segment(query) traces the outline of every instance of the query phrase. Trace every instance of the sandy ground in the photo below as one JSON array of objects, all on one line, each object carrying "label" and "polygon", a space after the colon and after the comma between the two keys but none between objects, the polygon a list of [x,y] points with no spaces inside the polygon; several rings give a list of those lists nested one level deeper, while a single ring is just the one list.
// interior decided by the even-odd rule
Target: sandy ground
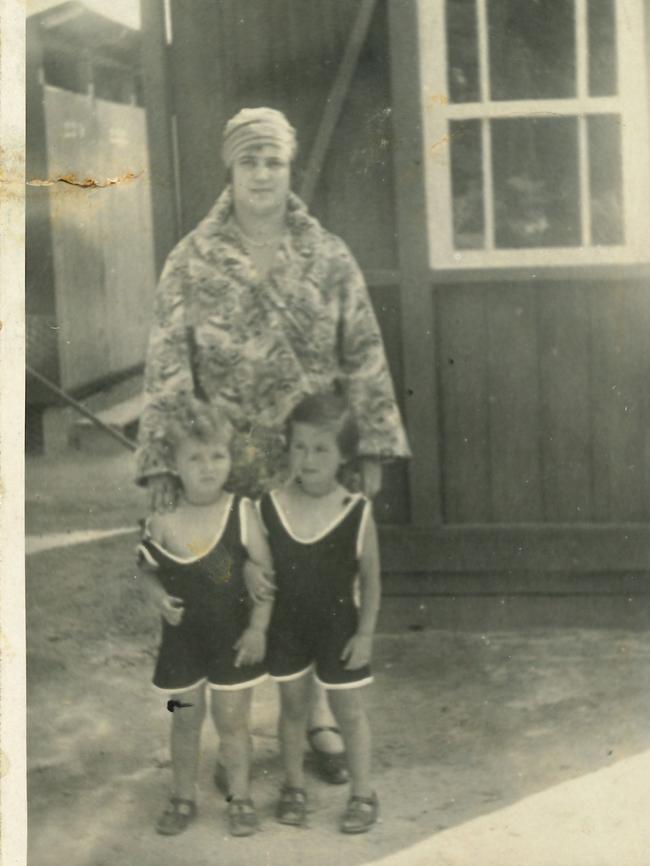
[{"label": "sandy ground", "polygon": [[[169,715],[162,700],[148,686],[157,638],[156,615],[147,609],[132,566],[135,536],[121,535],[90,543],[41,551],[28,557],[28,758],[30,866],[140,866],[194,864],[289,866],[305,862],[319,866],[358,864],[470,866],[648,866],[650,855],[642,843],[647,811],[650,687],[650,634],[576,629],[467,632],[410,629],[408,612],[384,618],[391,630],[381,629],[376,648],[376,681],[367,694],[374,735],[376,786],[382,803],[382,821],[370,835],[348,838],[336,833],[336,820],[346,793],[310,777],[309,788],[313,806],[309,829],[295,831],[275,824],[272,813],[280,775],[274,731],[278,704],[272,684],[258,689],[254,707],[255,793],[263,829],[252,840],[227,837],[223,803],[210,783],[217,741],[206,722],[200,785],[200,818],[188,833],[170,840],[152,831],[170,782],[167,746]],[[83,457],[58,462],[30,461],[28,468],[28,530],[29,535],[121,527],[134,522],[144,506],[141,495],[130,485],[128,463],[121,458],[94,459]],[[615,850],[596,844],[598,827]]]}]

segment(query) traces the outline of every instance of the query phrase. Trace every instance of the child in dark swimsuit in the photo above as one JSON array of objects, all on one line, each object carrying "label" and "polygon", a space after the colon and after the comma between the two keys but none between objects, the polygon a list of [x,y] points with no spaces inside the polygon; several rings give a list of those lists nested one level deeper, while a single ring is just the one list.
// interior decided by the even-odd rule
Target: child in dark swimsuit
[{"label": "child in dark swimsuit", "polygon": [[345,742],[351,779],[351,795],[339,827],[345,833],[365,832],[375,823],[379,806],[370,781],[370,731],[360,689],[372,680],[370,669],[373,636],[380,599],[380,575],[377,536],[369,501],[361,494],[352,494],[338,482],[339,469],[355,455],[358,434],[343,397],[333,393],[307,397],[295,408],[288,421],[290,482],[260,499],[258,512],[269,547],[275,574],[275,597],[269,632],[267,661],[270,675],[279,682],[281,698],[280,736],[285,776],[276,814],[281,823],[299,825],[306,823],[306,798],[303,773],[303,745],[312,668],[318,681],[329,691],[330,703]]},{"label": "child in dark swimsuit", "polygon": [[206,710],[206,684],[210,697],[210,710],[221,741],[221,758],[226,768],[230,792],[228,813],[231,834],[250,835],[258,825],[249,790],[250,753],[249,716],[253,686],[267,678],[263,661],[271,604],[265,600],[251,605],[241,573],[250,543],[246,528],[251,525],[252,547],[259,527],[252,504],[226,492],[223,487],[229,475],[231,426],[205,404],[190,398],[180,401],[166,433],[182,488],[178,506],[171,512],[151,516],[139,548],[139,564],[162,615],[162,639],[152,683],[172,701],[171,753],[174,787],[168,806],[157,823],[156,831],[171,836],[183,831],[196,815],[195,793],[198,765],[200,733]]}]

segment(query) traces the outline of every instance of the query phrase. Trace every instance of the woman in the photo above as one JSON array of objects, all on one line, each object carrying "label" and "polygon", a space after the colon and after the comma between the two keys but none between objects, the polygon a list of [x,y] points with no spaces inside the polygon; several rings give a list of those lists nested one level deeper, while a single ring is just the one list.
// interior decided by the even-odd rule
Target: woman
[{"label": "woman", "polygon": [[[177,483],[164,446],[164,419],[179,392],[194,392],[226,411],[235,429],[232,486],[243,495],[258,496],[283,472],[283,430],[285,419],[302,398],[343,380],[360,430],[359,483],[367,495],[374,496],[381,487],[381,461],[409,454],[378,327],[360,270],[344,242],[324,229],[290,188],[291,164],[296,152],[296,134],[282,113],[268,108],[242,109],[224,128],[222,155],[230,176],[228,185],[204,220],[177,245],[168,258],[158,288],[145,372],[145,406],[139,426],[138,479],[149,487],[153,510],[174,508]],[[309,735],[322,775],[334,782],[346,781],[341,744],[323,692],[315,688]]]}]

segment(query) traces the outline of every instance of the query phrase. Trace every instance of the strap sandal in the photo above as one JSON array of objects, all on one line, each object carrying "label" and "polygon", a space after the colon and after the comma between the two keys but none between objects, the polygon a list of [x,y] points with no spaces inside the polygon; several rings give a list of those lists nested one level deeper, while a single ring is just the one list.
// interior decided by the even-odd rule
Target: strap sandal
[{"label": "strap sandal", "polygon": [[379,812],[379,805],[377,796],[374,791],[370,797],[363,797],[354,795],[350,797],[346,809],[341,818],[339,827],[341,832],[347,834],[354,834],[366,832],[376,823]]},{"label": "strap sandal", "polygon": [[231,835],[240,837],[252,835],[258,828],[258,820],[253,801],[249,798],[233,798],[229,801],[227,812],[228,817],[229,829]]},{"label": "strap sandal", "polygon": [[327,731],[334,733],[341,737],[340,728],[333,726],[318,726],[307,730],[307,738],[314,756],[315,767],[320,778],[330,784],[346,784],[349,780],[349,775],[347,767],[347,759],[345,751],[334,753],[325,751],[318,747],[316,739],[319,733]]},{"label": "strap sandal", "polygon": [[197,816],[197,812],[196,803],[192,800],[174,797],[171,797],[167,807],[158,820],[156,826],[156,830],[159,834],[166,835],[176,835],[182,833]]},{"label": "strap sandal", "polygon": [[297,826],[305,826],[307,822],[307,796],[304,789],[298,787],[284,786],[281,790],[276,810],[276,815],[278,822],[286,825]]}]

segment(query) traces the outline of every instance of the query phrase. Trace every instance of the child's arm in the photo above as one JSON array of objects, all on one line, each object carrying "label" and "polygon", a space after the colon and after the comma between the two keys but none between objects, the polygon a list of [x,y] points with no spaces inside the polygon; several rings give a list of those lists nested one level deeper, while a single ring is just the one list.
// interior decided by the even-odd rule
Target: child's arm
[{"label": "child's arm", "polygon": [[356,633],[348,642],[341,655],[342,660],[347,662],[345,668],[351,670],[357,669],[369,664],[372,653],[372,644],[381,598],[380,566],[377,530],[371,511],[367,511],[361,544],[360,565],[360,593],[361,597],[358,624]]},{"label": "child's arm", "polygon": [[[157,564],[148,561],[145,549],[139,548],[138,565],[140,575],[143,579],[151,602],[158,608],[166,621],[173,626],[180,624],[184,611],[182,599],[169,595],[162,586],[157,576]],[[153,540],[164,543],[164,516],[156,514],[151,517],[148,525],[150,534]]]},{"label": "child's arm", "polygon": [[266,635],[272,611],[275,587],[272,581],[273,565],[270,551],[260,519],[256,509],[250,500],[242,500],[243,524],[245,528],[243,542],[249,557],[245,567],[260,570],[265,589],[255,595],[251,594],[253,605],[248,627],[237,641],[235,647],[238,651],[235,663],[236,668],[243,664],[252,664],[263,660],[266,650]]}]

